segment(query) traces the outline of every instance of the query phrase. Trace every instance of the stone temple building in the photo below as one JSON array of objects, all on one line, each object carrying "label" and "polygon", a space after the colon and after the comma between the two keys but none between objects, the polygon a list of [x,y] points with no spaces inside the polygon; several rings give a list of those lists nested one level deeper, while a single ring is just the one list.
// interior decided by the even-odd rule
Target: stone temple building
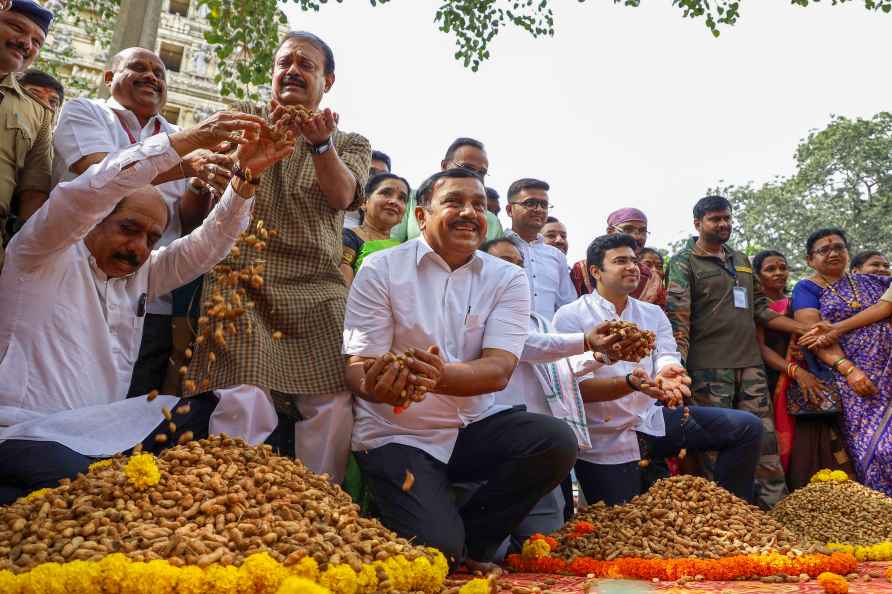
[{"label": "stone temple building", "polygon": [[[234,98],[221,96],[214,78],[216,71],[216,57],[211,46],[204,40],[204,33],[210,28],[206,18],[207,7],[201,6],[194,0],[162,0],[161,12],[155,49],[167,67],[168,79],[168,100],[163,114],[166,119],[182,127],[188,127],[234,102]],[[84,27],[60,20],[54,22],[42,53],[55,52],[50,58],[65,63],[57,70],[66,88],[66,97],[97,94],[109,55]],[[262,98],[269,98],[269,87],[257,89]],[[285,33],[288,29],[283,27],[281,33]],[[67,52],[63,58],[60,52]]]}]

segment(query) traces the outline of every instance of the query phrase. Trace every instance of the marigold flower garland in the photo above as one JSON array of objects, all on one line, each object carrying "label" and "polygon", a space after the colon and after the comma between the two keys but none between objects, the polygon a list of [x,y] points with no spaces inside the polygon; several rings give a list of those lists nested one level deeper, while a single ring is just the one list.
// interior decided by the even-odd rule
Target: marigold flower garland
[{"label": "marigold flower garland", "polygon": [[429,557],[420,557],[411,561],[401,555],[364,565],[358,573],[346,564],[331,565],[322,573],[313,558],[305,557],[295,565],[283,566],[266,553],[251,554],[240,567],[213,565],[203,570],[194,566],[178,568],[163,560],[154,560],[147,563],[132,561],[121,553],[112,554],[97,562],[75,561],[66,564],[46,563],[38,566],[29,572],[16,575],[6,570],[0,571],[0,591],[4,594],[84,594],[96,592],[123,594],[368,594],[379,591],[379,574],[385,576],[391,591],[421,591],[432,594],[440,590],[448,573],[448,563],[439,550],[428,548]]},{"label": "marigold flower garland", "polygon": [[827,543],[826,547],[832,550],[851,554],[859,561],[888,561],[892,560],[892,542],[888,541],[882,542],[867,546],[854,545],[842,543]]},{"label": "marigold flower garland", "polygon": [[510,555],[505,559],[509,568],[516,571],[534,573],[564,573],[597,577],[626,578],[650,580],[655,579],[673,581],[686,577],[701,575],[712,581],[727,581],[755,577],[766,577],[781,574],[794,575],[807,574],[813,578],[826,571],[845,575],[855,570],[858,562],[850,552],[835,552],[830,555],[815,554],[792,557],[778,553],[728,557],[715,560],[690,558],[664,559],[620,558],[609,561],[598,560],[590,557],[576,557],[570,562],[549,554],[557,548],[557,542],[552,538],[537,533],[525,542],[521,554]]}]

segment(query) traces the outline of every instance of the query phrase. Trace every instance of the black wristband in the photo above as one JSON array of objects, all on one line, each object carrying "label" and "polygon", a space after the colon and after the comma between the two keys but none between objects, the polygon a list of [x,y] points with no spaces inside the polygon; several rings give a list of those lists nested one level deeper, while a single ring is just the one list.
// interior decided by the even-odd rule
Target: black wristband
[{"label": "black wristband", "polygon": [[631,380],[632,376],[631,372],[630,374],[626,374],[625,379],[627,385],[634,391],[638,391],[640,389],[634,385]]}]

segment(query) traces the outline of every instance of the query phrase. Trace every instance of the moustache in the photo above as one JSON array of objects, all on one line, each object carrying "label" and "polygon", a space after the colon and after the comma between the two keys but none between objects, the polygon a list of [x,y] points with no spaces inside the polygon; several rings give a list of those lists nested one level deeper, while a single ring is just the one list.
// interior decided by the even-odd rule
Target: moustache
[{"label": "moustache", "polygon": [[133,82],[134,86],[149,86],[159,92],[161,91],[161,86],[157,83],[150,80],[143,79],[145,80],[140,80]]},{"label": "moustache", "polygon": [[138,257],[131,252],[115,252],[112,257],[117,260],[125,262],[131,266],[135,268],[140,265],[140,261]]},{"label": "moustache", "polygon": [[306,88],[306,83],[301,77],[294,75],[286,75],[282,80],[282,86],[294,85],[302,88]]},{"label": "moustache", "polygon": [[21,43],[17,42],[10,42],[6,44],[7,48],[16,50],[23,54],[25,58],[29,57],[31,52],[29,47]]}]

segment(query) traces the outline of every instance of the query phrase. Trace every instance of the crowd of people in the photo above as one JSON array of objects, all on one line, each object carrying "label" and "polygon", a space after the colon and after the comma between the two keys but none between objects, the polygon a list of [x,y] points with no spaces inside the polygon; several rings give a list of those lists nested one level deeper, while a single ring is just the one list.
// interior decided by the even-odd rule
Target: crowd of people
[{"label": "crowd of people", "polygon": [[[851,256],[844,229],[815,229],[798,255],[766,250],[752,258],[731,248],[733,206],[722,196],[707,196],[693,204],[694,236],[670,259],[648,245],[648,216],[633,206],[618,208],[589,236],[585,260],[568,263],[568,228],[549,213],[554,204],[546,180],[520,178],[503,191],[509,228],[500,226],[501,194],[486,184],[490,157],[481,141],[462,136],[445,149],[437,170],[414,189],[388,155],[359,134],[340,131],[338,114],[320,105],[336,81],[334,51],[310,32],[289,32],[274,55],[271,104],[220,112],[185,131],[165,120],[166,70],[157,53],[132,47],[115,55],[104,78],[110,97],[65,100],[62,85],[44,73],[29,70],[51,26],[52,14],[31,0],[12,0],[11,9],[0,13],[0,72],[5,136],[0,137],[0,215],[6,248],[0,276],[0,505],[85,471],[94,460],[140,449],[157,453],[184,440],[222,432],[263,443],[342,484],[362,508],[404,537],[441,549],[453,564],[489,562],[520,546],[532,533],[556,531],[575,511],[574,476],[585,502],[625,503],[671,472],[702,473],[741,498],[768,509],[820,468],[836,468],[892,496],[892,297],[888,259],[876,250]],[[617,320],[653,334],[652,349],[642,357],[628,357],[640,338],[617,331]],[[790,289],[788,258],[805,258],[813,273]]]}]

